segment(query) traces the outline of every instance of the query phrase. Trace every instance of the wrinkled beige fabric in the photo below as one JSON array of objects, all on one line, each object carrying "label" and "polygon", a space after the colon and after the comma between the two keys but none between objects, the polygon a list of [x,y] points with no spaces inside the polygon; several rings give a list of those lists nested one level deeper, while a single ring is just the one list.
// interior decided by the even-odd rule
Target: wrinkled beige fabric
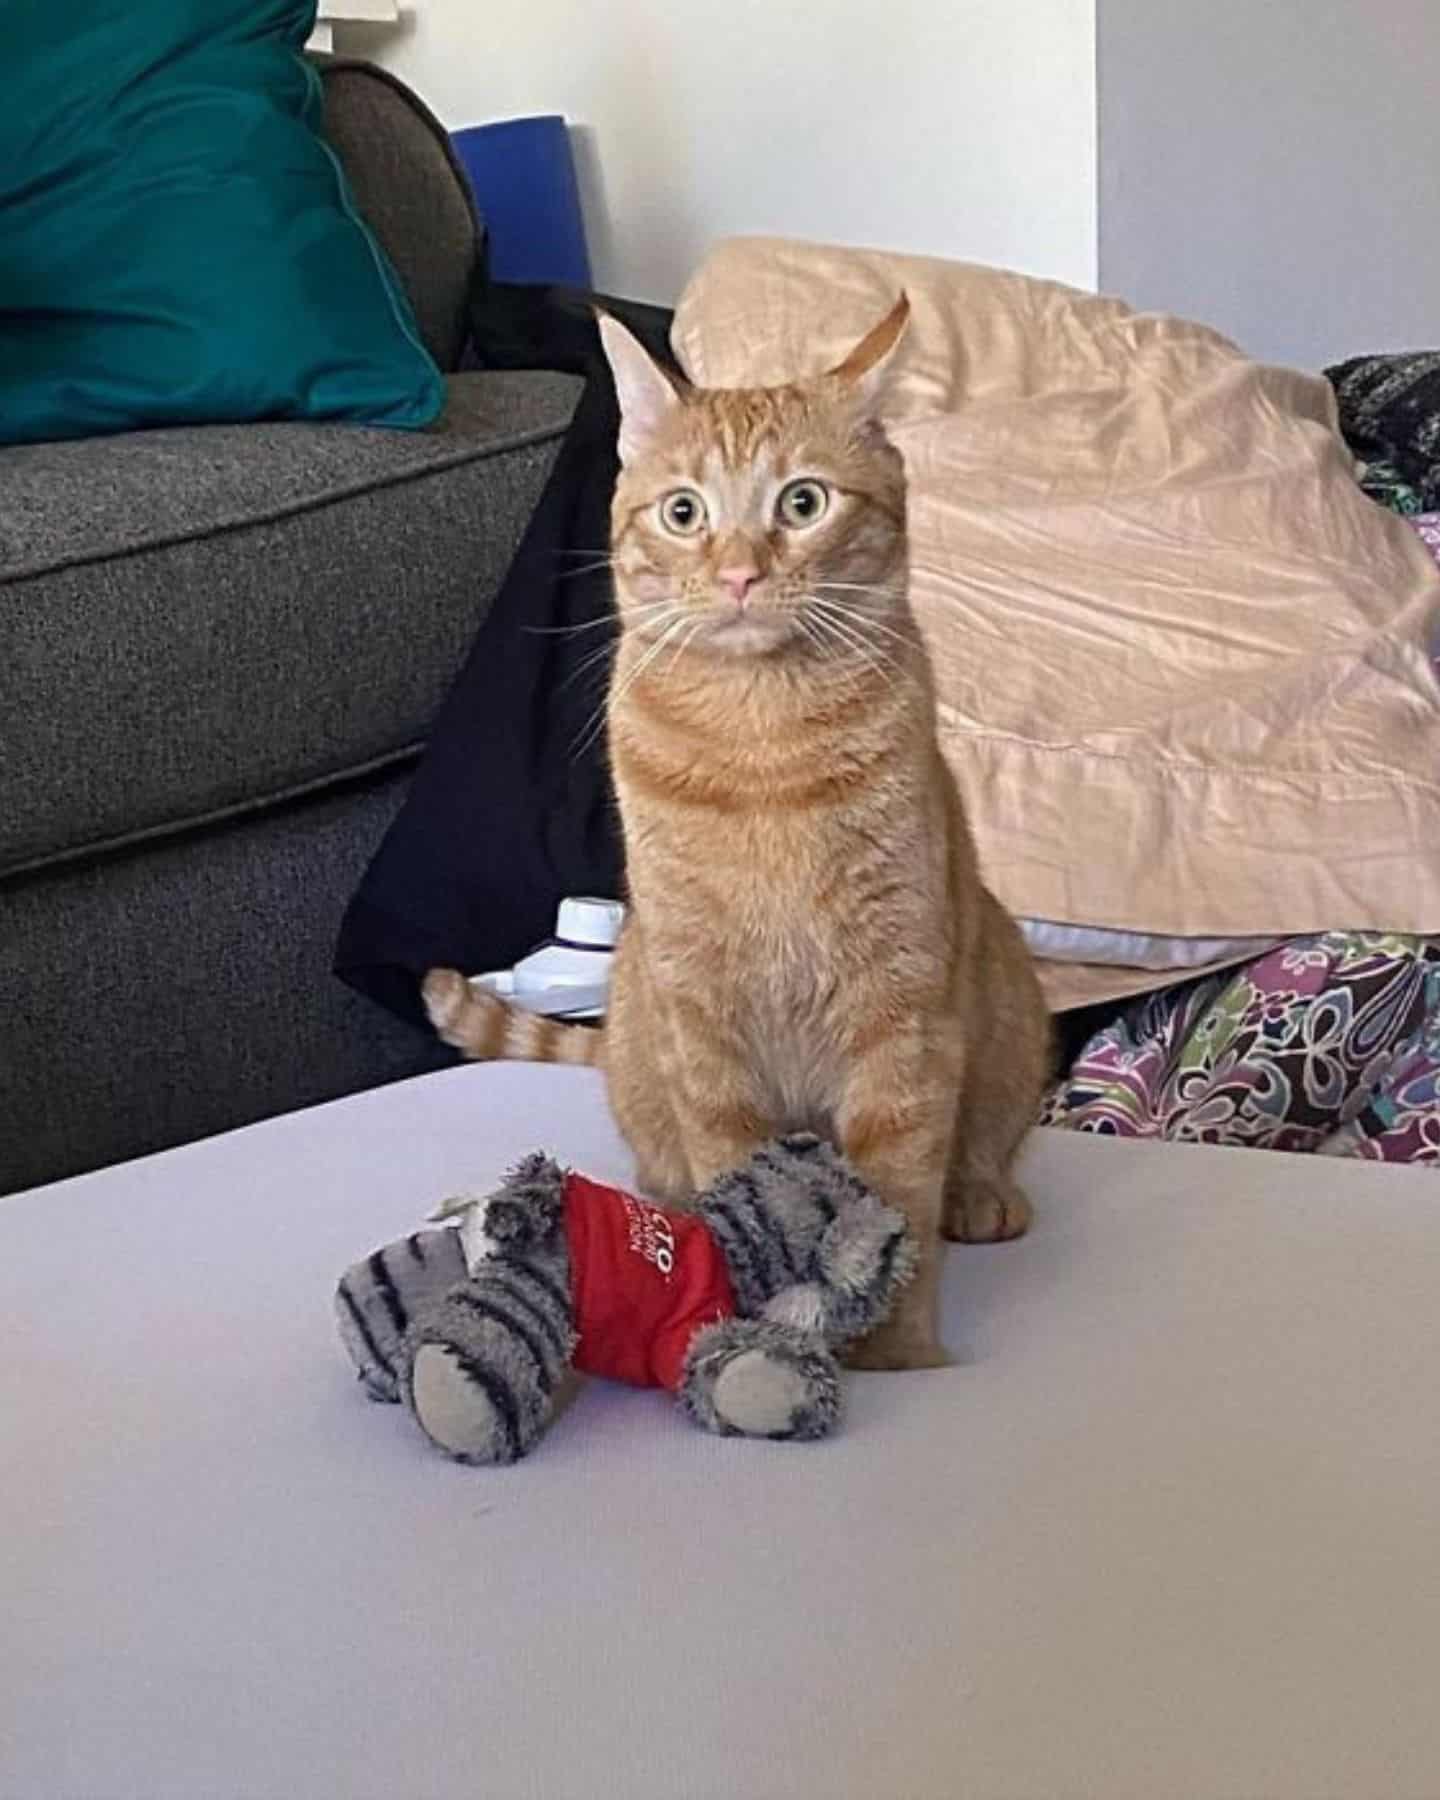
[{"label": "wrinkled beige fabric", "polygon": [[[780,382],[833,364],[906,288],[915,312],[883,408],[910,471],[913,600],[935,660],[944,750],[961,784],[989,884],[1014,913],[1073,924],[1185,936],[1281,936],[1340,927],[1440,933],[1440,695],[1429,654],[1440,633],[1440,574],[1412,530],[1360,492],[1323,378],[1257,365],[1211,330],[1042,281],[970,265],[753,238],[720,243],[682,296],[673,336],[678,355],[697,382],[721,386]],[[1041,972],[1057,1008],[1155,985],[1153,972],[1047,962]]]}]

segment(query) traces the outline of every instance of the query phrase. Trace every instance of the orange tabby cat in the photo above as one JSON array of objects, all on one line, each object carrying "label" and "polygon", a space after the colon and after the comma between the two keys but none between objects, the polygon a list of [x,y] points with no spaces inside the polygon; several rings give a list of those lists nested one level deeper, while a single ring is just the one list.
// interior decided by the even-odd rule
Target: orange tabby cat
[{"label": "orange tabby cat", "polygon": [[1019,931],[982,884],[956,789],[938,750],[929,663],[907,599],[904,466],[870,410],[877,377],[909,318],[905,299],[826,377],[782,388],[716,391],[676,387],[617,321],[601,321],[623,415],[611,542],[621,631],[608,706],[609,745],[624,830],[629,902],[603,1035],[523,1016],[442,969],[426,977],[426,1003],[440,1035],[469,1054],[604,1062],[613,1110],[638,1159],[640,1186],[659,1200],[680,1202],[781,1128],[811,1127],[833,1137],[884,1198],[904,1208],[922,1240],[921,1269],[888,1323],[851,1356],[860,1367],[911,1368],[943,1362],[935,1318],[939,1236],[996,1240],[1024,1231],[1030,1212],[1009,1171],[1042,1089],[1049,1025]]}]

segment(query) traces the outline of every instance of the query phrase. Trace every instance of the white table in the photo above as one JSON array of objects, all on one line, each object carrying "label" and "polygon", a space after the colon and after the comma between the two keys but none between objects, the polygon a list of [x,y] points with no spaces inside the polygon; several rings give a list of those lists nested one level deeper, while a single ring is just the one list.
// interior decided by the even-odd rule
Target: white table
[{"label": "white table", "polygon": [[453,1466],[428,1449],[402,1412],[364,1401],[331,1334],[331,1287],[343,1264],[535,1144],[617,1180],[629,1172],[590,1071],[474,1067],[410,1082],[0,1203],[0,1794],[7,1800],[177,1796],[686,1800],[1257,1796],[1435,1800],[1440,1790],[1440,1180],[1434,1173],[1036,1134],[1028,1165],[1040,1223],[1022,1244],[949,1253],[944,1298],[953,1369],[910,1377],[854,1377],[843,1434],[817,1447],[712,1440],[687,1424],[663,1396],[591,1385],[528,1463],[495,1472]]}]

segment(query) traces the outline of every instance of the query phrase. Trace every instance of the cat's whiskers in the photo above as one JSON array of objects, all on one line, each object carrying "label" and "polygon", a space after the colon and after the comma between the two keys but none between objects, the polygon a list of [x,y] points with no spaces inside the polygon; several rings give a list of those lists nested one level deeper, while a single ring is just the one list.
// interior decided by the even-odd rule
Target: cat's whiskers
[{"label": "cat's whiskers", "polygon": [[677,606],[673,617],[644,651],[635,665],[627,674],[618,688],[601,703],[588,722],[572,754],[577,758],[583,755],[603,729],[608,709],[618,706],[633,685],[646,671],[692,615],[689,609]]},{"label": "cat's whiskers", "polygon": [[[608,665],[613,658],[620,636],[618,629],[614,636],[586,655],[559,686],[556,693],[564,693],[575,683],[602,665]],[[629,618],[642,617],[651,622],[650,616],[685,610],[668,600],[629,609]],[[604,622],[618,625],[618,619],[611,619]]]},{"label": "cat's whiskers", "polygon": [[[846,625],[860,636],[876,654],[880,654],[898,671],[905,669],[905,662],[900,652],[912,648],[912,640],[900,633],[887,630],[868,617],[823,601],[811,600],[816,612]],[[877,641],[881,637],[889,642]]]},{"label": "cat's whiskers", "polygon": [[813,617],[853,648],[856,655],[863,653],[873,667],[884,669],[889,676],[898,679],[911,679],[911,673],[904,663],[884,646],[868,638],[851,624],[830,615],[818,613]]},{"label": "cat's whiskers", "polygon": [[867,644],[850,628],[824,613],[811,613],[810,622],[826,639],[841,646],[850,659],[856,659],[873,674],[884,680],[900,672],[898,667],[875,647]]},{"label": "cat's whiskers", "polygon": [[[848,644],[854,654],[862,656],[877,673],[887,671],[893,676],[911,678],[911,671],[888,649],[870,638],[869,629],[878,623],[839,604],[812,594],[807,597],[807,605],[813,622],[818,626],[827,627],[838,640]],[[892,633],[901,644],[909,643],[900,633]]]},{"label": "cat's whiskers", "polygon": [[[926,586],[926,605],[932,612],[941,608],[954,614],[967,625],[973,621],[973,614],[963,594],[954,591],[953,571],[933,569],[926,571],[934,577]],[[983,590],[986,586],[986,573],[984,568],[975,564],[973,558],[966,571],[966,580],[969,585]],[[875,588],[860,584],[852,584],[855,590],[870,594],[877,598],[893,598],[892,590],[882,587]],[[821,587],[840,586],[844,584],[821,583]]]},{"label": "cat's whiskers", "polygon": [[567,579],[581,577],[603,569],[613,569],[614,565],[613,558],[606,556],[561,571],[562,576]]},{"label": "cat's whiskers", "polygon": [[834,592],[853,592],[894,602],[895,596],[891,590],[864,584],[822,581],[814,583],[810,598],[818,604],[827,604],[839,611],[856,623],[908,646],[912,641],[911,637],[850,601],[834,599]]},{"label": "cat's whiskers", "polygon": [[528,635],[551,635],[559,637],[577,636],[581,634],[615,624],[616,616],[612,613],[596,619],[565,626],[526,626],[521,629]]},{"label": "cat's whiskers", "polygon": [[894,584],[847,582],[827,578],[811,584],[822,589],[863,593],[895,601],[899,596],[899,590]]},{"label": "cat's whiskers", "polygon": [[694,616],[694,609],[684,598],[673,596],[662,602],[651,603],[648,607],[627,609],[623,621],[627,630],[642,641],[649,642],[658,634],[665,637],[674,618],[689,618]]},{"label": "cat's whiskers", "polygon": [[679,636],[674,654],[662,672],[662,678],[667,679],[673,676],[697,634],[707,622],[702,614],[695,618],[689,630]]},{"label": "cat's whiskers", "polygon": [[[818,581],[809,588],[807,597],[814,603],[828,606],[870,629],[905,642],[911,641],[907,634],[874,611],[855,600],[834,592],[838,584]],[[865,591],[855,588],[856,592]]]},{"label": "cat's whiskers", "polygon": [[693,617],[687,610],[679,613],[648,646],[615,692],[610,703],[617,706],[627,693],[655,662],[670,642],[679,635],[687,619]]},{"label": "cat's whiskers", "polygon": [[603,645],[583,658],[559,686],[557,694],[562,694],[578,681],[612,659],[615,647],[615,640],[608,640]]},{"label": "cat's whiskers", "polygon": [[[572,625],[547,627],[529,626],[523,628],[528,634],[566,636],[573,636],[608,626],[615,627],[619,621],[619,614],[612,611],[599,618]],[[633,619],[662,610],[672,604],[668,599],[628,609],[628,618]]]},{"label": "cat's whiskers", "polygon": [[834,662],[838,659],[830,647],[830,642],[821,632],[816,622],[797,612],[795,624],[821,661]]}]

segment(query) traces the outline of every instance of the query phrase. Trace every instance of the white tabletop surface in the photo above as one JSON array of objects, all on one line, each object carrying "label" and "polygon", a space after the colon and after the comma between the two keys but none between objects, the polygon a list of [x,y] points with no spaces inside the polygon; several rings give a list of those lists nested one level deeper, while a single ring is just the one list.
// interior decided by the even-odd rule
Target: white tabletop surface
[{"label": "white tabletop surface", "polygon": [[1440,1178],[1435,1173],[1037,1133],[1027,1163],[1040,1222],[1015,1246],[949,1252],[944,1287],[952,1369],[909,1377],[853,1376],[843,1432],[822,1446],[755,1445],[703,1436],[662,1396],[591,1384],[527,1463],[501,1471],[466,1470],[429,1450],[401,1411],[365,1402],[332,1335],[331,1287],[343,1265],[535,1145],[610,1179],[629,1172],[592,1072],[472,1067],[424,1078],[0,1203],[0,1795],[9,1800],[173,1796],[684,1800],[1280,1797],[1433,1800],[1440,1795]]}]

